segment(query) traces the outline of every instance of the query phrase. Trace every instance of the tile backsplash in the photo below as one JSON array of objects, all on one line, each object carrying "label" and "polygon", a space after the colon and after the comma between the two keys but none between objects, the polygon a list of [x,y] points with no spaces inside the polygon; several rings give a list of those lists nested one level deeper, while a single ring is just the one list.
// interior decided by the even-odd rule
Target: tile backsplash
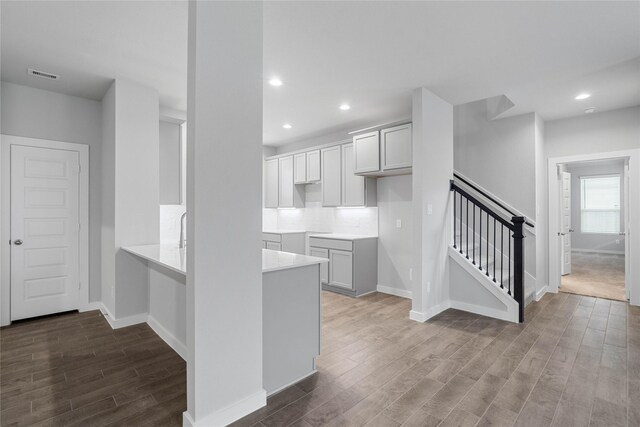
[{"label": "tile backsplash", "polygon": [[186,209],[186,205],[160,205],[160,244],[174,244],[178,245],[180,236],[180,218]]},{"label": "tile backsplash", "polygon": [[298,230],[354,234],[361,235],[378,235],[378,207],[358,208],[336,208],[322,207],[321,200],[321,186],[317,184],[310,184],[305,186],[305,208],[297,209],[263,209],[263,229]]}]

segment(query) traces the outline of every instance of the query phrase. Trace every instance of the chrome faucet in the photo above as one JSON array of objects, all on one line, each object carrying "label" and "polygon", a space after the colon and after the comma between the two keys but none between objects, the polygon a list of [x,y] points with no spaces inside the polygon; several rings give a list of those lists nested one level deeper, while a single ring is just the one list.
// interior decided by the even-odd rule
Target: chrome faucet
[{"label": "chrome faucet", "polygon": [[179,248],[185,248],[186,244],[185,233],[185,221],[187,213],[186,214],[186,210],[182,215],[181,217],[180,224],[180,235]]}]

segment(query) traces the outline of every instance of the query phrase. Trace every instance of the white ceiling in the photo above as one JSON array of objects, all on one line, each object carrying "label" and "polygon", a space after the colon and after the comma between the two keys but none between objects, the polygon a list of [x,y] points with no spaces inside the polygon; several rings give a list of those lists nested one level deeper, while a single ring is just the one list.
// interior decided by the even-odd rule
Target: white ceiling
[{"label": "white ceiling", "polygon": [[[410,116],[412,89],[423,85],[454,105],[505,93],[516,105],[503,116],[536,111],[546,120],[579,115],[587,107],[595,106],[600,111],[640,104],[640,2],[267,2],[264,9],[264,143],[277,145],[326,132],[351,129]],[[131,79],[159,89],[163,107],[184,111],[186,104],[186,76],[187,6],[185,2],[1,2],[2,80],[100,100],[112,78]],[[42,81],[26,75],[27,66],[62,74],[59,82]],[[279,88],[270,87],[265,81],[277,74],[285,83]],[[572,98],[584,90],[594,95],[581,103]],[[345,113],[337,108],[340,103],[349,102],[353,108]],[[289,121],[294,127],[286,131],[281,124]]]}]

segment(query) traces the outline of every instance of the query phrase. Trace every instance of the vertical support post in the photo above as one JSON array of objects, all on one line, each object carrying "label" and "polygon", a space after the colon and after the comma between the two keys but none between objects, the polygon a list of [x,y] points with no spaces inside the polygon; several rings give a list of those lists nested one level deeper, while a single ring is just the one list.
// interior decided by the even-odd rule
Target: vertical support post
[{"label": "vertical support post", "polygon": [[513,290],[515,299],[519,305],[519,322],[524,322],[524,240],[523,228],[525,220],[525,217],[513,217],[512,222],[514,226],[513,234],[514,246],[514,286]]}]

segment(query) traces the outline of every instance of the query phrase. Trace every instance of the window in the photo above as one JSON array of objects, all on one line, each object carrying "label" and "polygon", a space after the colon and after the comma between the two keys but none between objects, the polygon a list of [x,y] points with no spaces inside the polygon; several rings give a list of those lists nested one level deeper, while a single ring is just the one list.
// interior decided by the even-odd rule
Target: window
[{"label": "window", "polygon": [[586,233],[603,233],[608,234],[619,233],[620,229],[620,175],[609,175],[607,176],[590,176],[580,177],[581,195],[581,232]]}]

